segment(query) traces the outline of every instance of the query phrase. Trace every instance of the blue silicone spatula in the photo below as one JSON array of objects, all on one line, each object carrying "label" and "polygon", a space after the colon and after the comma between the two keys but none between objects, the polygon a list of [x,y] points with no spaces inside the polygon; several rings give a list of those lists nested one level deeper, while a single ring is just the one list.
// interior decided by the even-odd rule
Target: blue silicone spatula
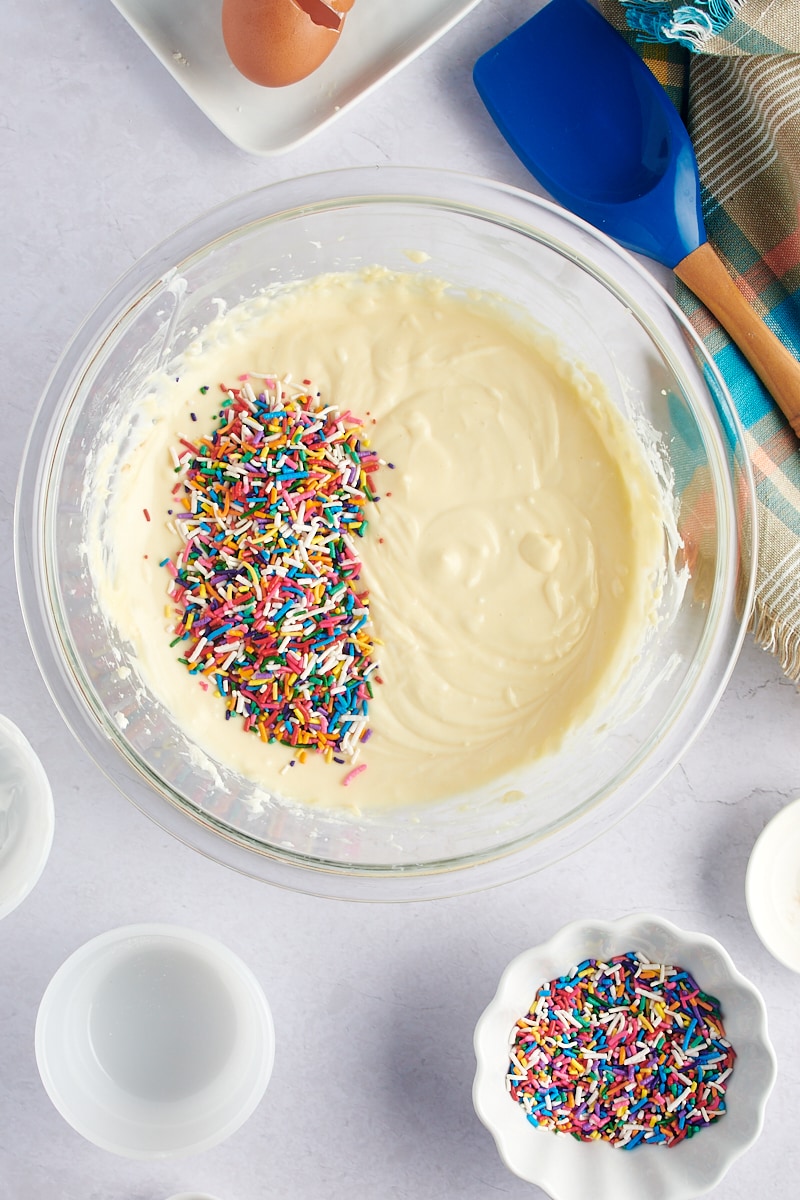
[{"label": "blue silicone spatula", "polygon": [[525,166],[555,199],[623,245],[669,266],[714,314],[735,341],[800,436],[800,364],[751,308],[705,237],[697,165],[688,133],[666,92],[627,42],[586,0],[552,0],[538,14],[479,59],[474,68],[474,83],[494,122]]}]

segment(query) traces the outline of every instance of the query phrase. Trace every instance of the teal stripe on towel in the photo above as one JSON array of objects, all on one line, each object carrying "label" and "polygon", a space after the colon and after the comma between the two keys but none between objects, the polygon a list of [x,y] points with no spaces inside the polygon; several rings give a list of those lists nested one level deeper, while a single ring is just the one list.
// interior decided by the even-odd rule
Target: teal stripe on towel
[{"label": "teal stripe on towel", "polygon": [[641,40],[659,43],[675,42],[695,51],[701,50],[711,37],[722,35],[746,0],[697,0],[692,4],[677,5],[663,0],[621,0],[626,12],[627,25],[637,32]]}]

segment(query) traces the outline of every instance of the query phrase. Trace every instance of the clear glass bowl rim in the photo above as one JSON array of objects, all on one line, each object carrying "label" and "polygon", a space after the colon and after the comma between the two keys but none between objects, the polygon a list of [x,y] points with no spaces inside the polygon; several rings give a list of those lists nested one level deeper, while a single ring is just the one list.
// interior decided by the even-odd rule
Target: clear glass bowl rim
[{"label": "clear glass bowl rim", "polygon": [[[125,315],[171,274],[180,272],[196,255],[254,225],[294,218],[331,207],[401,203],[477,216],[525,236],[536,236],[592,273],[641,315],[621,280],[628,278],[651,295],[679,327],[712,377],[726,421],[742,445],[741,424],[722,377],[683,313],[661,285],[635,258],[604,234],[550,201],[508,185],[462,173],[432,168],[377,166],[326,171],[269,184],[223,202],[151,248],[123,274],[78,327],[51,373],[36,411],[23,455],[15,507],[15,566],[23,616],[33,652],[48,689],[70,730],[106,775],[134,805],[187,846],[242,873],[293,890],[330,898],[373,901],[420,900],[475,891],[519,878],[562,859],[609,829],[654,789],[702,730],[723,692],[739,654],[752,608],[757,557],[754,482],[748,458],[740,459],[744,485],[740,511],[729,513],[739,534],[746,518],[751,532],[750,559],[739,612],[721,613],[715,660],[706,664],[685,706],[645,762],[580,817],[544,840],[529,836],[482,856],[396,868],[342,865],[288,857],[267,847],[257,850],[245,836],[224,829],[155,789],[97,723],[74,675],[66,667],[52,612],[46,604],[46,566],[41,552],[46,470],[49,466],[50,423],[78,386],[85,367]],[[575,240],[589,245],[613,264],[613,276],[575,250]],[[563,229],[565,241],[536,229],[536,213]],[[723,427],[711,404],[705,416]]]}]

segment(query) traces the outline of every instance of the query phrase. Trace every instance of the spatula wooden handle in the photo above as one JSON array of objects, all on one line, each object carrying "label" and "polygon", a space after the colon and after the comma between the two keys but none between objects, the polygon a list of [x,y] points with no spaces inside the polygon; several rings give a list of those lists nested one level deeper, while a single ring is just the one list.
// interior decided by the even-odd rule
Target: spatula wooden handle
[{"label": "spatula wooden handle", "polygon": [[674,272],[695,294],[718,319],[747,359],[786,417],[796,434],[800,437],[800,364],[760,318],[746,300],[710,244],[705,242],[674,266]]}]

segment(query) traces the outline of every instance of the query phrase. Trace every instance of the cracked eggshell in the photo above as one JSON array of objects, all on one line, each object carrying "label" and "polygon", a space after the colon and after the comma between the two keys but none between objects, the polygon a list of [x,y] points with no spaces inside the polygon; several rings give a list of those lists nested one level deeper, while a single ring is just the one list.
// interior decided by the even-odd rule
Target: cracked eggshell
[{"label": "cracked eggshell", "polygon": [[223,0],[222,15],[222,32],[226,48],[233,63],[244,76],[261,86],[280,87],[300,81],[317,69],[332,51],[340,35],[346,15],[355,0]]}]

